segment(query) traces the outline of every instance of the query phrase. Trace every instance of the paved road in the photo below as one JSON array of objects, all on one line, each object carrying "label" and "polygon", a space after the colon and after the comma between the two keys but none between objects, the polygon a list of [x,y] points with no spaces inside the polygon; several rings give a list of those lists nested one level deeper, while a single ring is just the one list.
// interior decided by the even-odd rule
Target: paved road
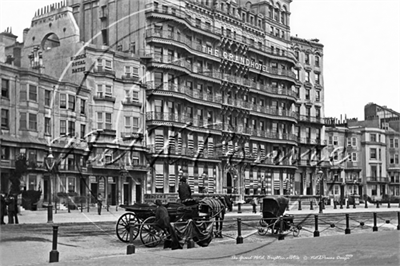
[{"label": "paved road", "polygon": [[[115,223],[119,216],[124,213],[123,210],[110,209],[110,212],[103,212],[100,217],[93,209],[89,213],[76,211],[69,212],[57,212],[54,220],[60,222],[58,249],[60,253],[60,261],[88,260],[92,258],[108,256],[121,256],[126,254],[126,244],[117,240],[114,229]],[[7,225],[2,227],[1,242],[1,252],[2,262],[6,265],[25,265],[34,264],[38,265],[48,263],[49,253],[51,249],[52,231],[51,224],[41,222],[47,219],[47,213],[43,211],[30,212],[25,210],[20,217],[21,222],[25,221],[31,223],[16,225]],[[252,220],[255,224],[261,217],[260,213],[254,214],[250,213],[250,207],[244,206],[242,214],[229,213],[226,225],[224,233],[224,239],[214,239],[209,248],[204,250],[213,250],[221,245],[228,250],[236,248],[235,241],[237,235],[236,228],[236,218],[240,217],[244,220],[243,233],[246,245],[280,242],[290,243],[299,240],[289,236],[283,241],[277,241],[277,237],[265,236],[260,236],[256,233],[246,238],[249,234],[256,232],[252,226],[245,227]],[[321,223],[319,228],[322,237],[339,234],[344,237],[344,213],[339,214],[336,210],[327,208],[324,214],[320,215]],[[346,212],[351,212],[352,222],[352,234],[365,233],[371,233],[372,221],[372,213],[365,213],[366,209],[360,208],[356,209],[340,210]],[[396,231],[396,211],[400,210],[395,208],[381,208],[377,210],[369,207],[368,211],[373,212],[378,211],[378,219],[379,232],[374,234],[381,237],[385,230]],[[292,210],[298,221],[304,221],[304,228],[299,238],[312,238],[314,229],[313,224],[314,213],[309,210],[298,211]],[[162,250],[161,246],[155,249],[141,248],[140,240],[136,240],[137,254],[159,254]],[[324,217],[337,218],[336,227],[332,228],[322,221]],[[362,229],[356,221],[365,220],[365,225]],[[385,224],[386,217],[391,215],[391,223]],[[363,215],[369,215],[368,221],[363,219]],[[232,263],[242,263],[234,258]],[[10,256],[17,253],[25,256]],[[393,244],[398,246],[398,242]],[[221,260],[226,261],[226,257]]]},{"label": "paved road", "polygon": [[[67,258],[62,255],[64,251],[60,250],[60,261],[57,265],[91,266],[116,265],[206,265],[212,264],[217,265],[396,265],[400,265],[399,248],[400,231],[395,231],[389,232],[379,232],[351,235],[342,235],[312,238],[299,238],[292,241],[274,241],[251,243],[218,245],[205,248],[197,248],[172,251],[146,252],[138,252],[132,255],[112,254],[106,253],[96,258]],[[28,257],[32,252],[17,253]],[[42,262],[28,265],[44,265],[47,261]],[[11,262],[4,265],[16,265]],[[48,255],[47,251],[42,255]],[[4,257],[2,253],[2,263]]]}]

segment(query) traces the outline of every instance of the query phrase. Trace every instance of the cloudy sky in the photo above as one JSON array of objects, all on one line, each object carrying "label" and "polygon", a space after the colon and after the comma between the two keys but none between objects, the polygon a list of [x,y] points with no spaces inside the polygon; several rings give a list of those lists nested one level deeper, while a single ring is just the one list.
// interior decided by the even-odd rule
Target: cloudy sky
[{"label": "cloudy sky", "polygon": [[[350,118],[356,117],[362,120],[364,107],[367,103],[372,102],[390,107],[400,113],[400,0],[293,0],[291,4],[291,35],[307,39],[317,38],[324,46],[324,69],[325,117],[335,117],[346,116]],[[40,0],[0,0],[0,31],[4,31],[8,27],[12,27],[13,33],[21,38],[23,29],[30,26],[30,21],[37,9],[58,1]]]}]

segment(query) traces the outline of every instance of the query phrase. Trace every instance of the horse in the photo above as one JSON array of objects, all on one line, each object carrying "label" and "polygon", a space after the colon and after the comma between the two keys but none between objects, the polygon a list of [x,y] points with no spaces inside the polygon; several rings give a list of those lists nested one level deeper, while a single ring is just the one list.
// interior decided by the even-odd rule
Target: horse
[{"label": "horse", "polygon": [[218,238],[222,238],[222,234],[223,222],[226,211],[232,211],[232,202],[229,196],[225,195],[221,196],[209,197],[202,198],[199,202],[199,208],[200,212],[204,212],[204,209],[207,209],[207,212],[211,218],[215,218],[216,224],[216,228],[215,237]]}]

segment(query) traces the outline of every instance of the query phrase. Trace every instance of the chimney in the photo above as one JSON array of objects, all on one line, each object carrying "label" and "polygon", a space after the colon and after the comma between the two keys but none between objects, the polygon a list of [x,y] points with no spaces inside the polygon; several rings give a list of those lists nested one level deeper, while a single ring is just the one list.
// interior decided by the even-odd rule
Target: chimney
[{"label": "chimney", "polygon": [[25,43],[26,37],[29,31],[29,28],[25,28],[23,31],[23,43]]}]

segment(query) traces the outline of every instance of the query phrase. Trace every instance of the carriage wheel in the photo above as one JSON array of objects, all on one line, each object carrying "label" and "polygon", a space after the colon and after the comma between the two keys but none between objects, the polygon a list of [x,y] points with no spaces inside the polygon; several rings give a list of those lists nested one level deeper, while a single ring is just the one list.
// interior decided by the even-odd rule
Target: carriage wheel
[{"label": "carriage wheel", "polygon": [[116,233],[119,239],[123,242],[129,243],[130,239],[130,229],[132,225],[133,227],[133,238],[134,240],[138,236],[140,223],[139,222],[134,213],[124,213],[118,220],[116,226]]},{"label": "carriage wheel", "polygon": [[277,221],[270,225],[272,235],[273,234],[278,234],[279,232],[279,218]]},{"label": "carriage wheel", "polygon": [[155,221],[155,218],[156,217],[152,216],[146,219],[145,219],[140,227],[140,238],[143,244],[147,247],[156,247],[164,238],[164,233],[162,230],[160,231],[156,229],[154,225]]}]

